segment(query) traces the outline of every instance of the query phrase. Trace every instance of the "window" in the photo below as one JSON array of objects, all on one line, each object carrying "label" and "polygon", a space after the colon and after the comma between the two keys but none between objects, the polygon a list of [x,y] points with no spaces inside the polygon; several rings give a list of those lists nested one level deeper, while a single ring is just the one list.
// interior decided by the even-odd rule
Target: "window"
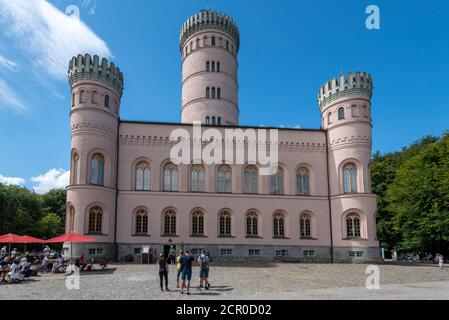
[{"label": "window", "polygon": [[270,193],[274,195],[279,194],[284,194],[284,177],[283,172],[281,168],[278,168],[277,172],[273,175],[270,176]]},{"label": "window", "polygon": [[247,214],[246,223],[246,233],[248,237],[253,237],[258,236],[258,216],[256,212],[250,212]]},{"label": "window", "polygon": [[134,254],[139,255],[140,255],[142,250],[140,249],[142,248],[134,248]]},{"label": "window", "polygon": [[71,206],[69,208],[69,218],[68,229],[68,233],[72,233],[74,232],[75,216],[75,208]]},{"label": "window", "polygon": [[142,208],[143,209],[139,209],[136,213],[136,217],[135,232],[137,234],[148,234],[148,214],[147,210]]},{"label": "window", "polygon": [[210,72],[210,63],[208,60],[206,63],[206,71],[209,72]]},{"label": "window", "polygon": [[220,125],[221,125],[221,117],[218,117],[217,120],[217,124]]},{"label": "window", "polygon": [[203,45],[206,46],[207,46],[207,37],[206,35],[203,39]]},{"label": "window", "polygon": [[350,251],[349,254],[350,257],[358,258],[363,257],[363,251]]},{"label": "window", "polygon": [[327,122],[329,126],[332,122],[332,114],[330,111],[327,116]]},{"label": "window", "polygon": [[93,206],[89,211],[89,230],[88,228],[89,233],[102,233],[102,222],[103,212],[102,208],[98,206]]},{"label": "window", "polygon": [[216,120],[215,116],[212,116],[212,125],[216,125]]},{"label": "window", "polygon": [[195,211],[192,215],[192,235],[195,236],[203,236],[204,234],[204,216],[203,212],[199,211]]},{"label": "window", "polygon": [[232,249],[220,249],[220,255],[232,255]]},{"label": "window", "polygon": [[104,167],[105,161],[103,155],[97,153],[92,156],[91,165],[91,170],[90,175],[91,173],[91,178],[90,180],[91,184],[100,186],[104,186]]},{"label": "window", "polygon": [[89,251],[89,255],[103,255],[104,250],[101,248],[90,248]]},{"label": "window", "polygon": [[351,213],[347,215],[346,220],[347,234],[347,238],[358,238],[361,236],[360,229],[360,218],[358,214],[356,213]]},{"label": "window", "polygon": [[136,167],[135,185],[135,189],[138,190],[142,190],[149,191],[150,189],[150,167],[148,163],[146,162],[140,162]]},{"label": "window", "polygon": [[229,50],[229,42],[230,41],[226,40],[226,50]]},{"label": "window", "polygon": [[191,254],[192,255],[197,256],[195,255],[200,255],[203,249],[199,248],[193,248],[190,250]]},{"label": "window", "polygon": [[358,117],[358,109],[356,105],[352,105],[351,108],[351,116],[354,117]]},{"label": "window", "polygon": [[80,105],[81,103],[85,103],[85,92],[86,91],[82,90],[79,92],[79,101]]},{"label": "window", "polygon": [[211,66],[211,71],[214,72],[215,72],[215,61],[212,61]]},{"label": "window", "polygon": [[105,107],[108,108],[110,107],[110,99],[109,95],[105,95],[104,104]]},{"label": "window", "polygon": [[172,163],[168,163],[164,168],[164,173],[163,190],[167,192],[175,192],[177,191],[178,177],[178,171],[177,167],[173,164]]},{"label": "window", "polygon": [[74,107],[75,103],[75,98],[76,100],[75,95],[75,93],[73,93],[72,96],[72,107]]},{"label": "window", "polygon": [[217,72],[220,72],[220,62],[217,62]]},{"label": "window", "polygon": [[191,172],[191,192],[204,192],[205,190],[205,172],[203,167],[199,165],[197,165],[192,167]]},{"label": "window", "polygon": [[315,250],[304,250],[303,253],[304,258],[315,257]]},{"label": "window", "polygon": [[277,257],[287,257],[288,255],[288,251],[284,249],[280,250],[276,250],[275,253]]},{"label": "window", "polygon": [[171,210],[167,210],[164,214],[164,235],[176,235],[176,215],[175,211]]},{"label": "window", "polygon": [[310,179],[310,175],[308,169],[304,167],[300,167],[297,171],[296,178],[296,189],[297,195],[310,195],[309,184]]},{"label": "window", "polygon": [[208,116],[206,116],[205,120],[205,124],[208,125],[210,124],[210,117]]},{"label": "window", "polygon": [[217,99],[220,99],[221,97],[221,88],[217,88]]},{"label": "window", "polygon": [[209,99],[210,99],[211,95],[210,97],[210,89],[208,86],[206,89],[206,98]]},{"label": "window", "polygon": [[216,98],[216,91],[215,87],[212,87],[211,92],[211,98],[214,99]]},{"label": "window", "polygon": [[300,237],[306,239],[311,238],[311,218],[310,214],[306,213],[304,214],[302,214],[300,218]]},{"label": "window", "polygon": [[342,107],[338,109],[338,120],[342,120],[345,119],[345,112],[343,107]]},{"label": "window", "polygon": [[198,39],[200,38],[196,39],[196,49],[199,49],[200,47],[200,39]]},{"label": "window", "polygon": [[284,227],[284,216],[282,213],[278,212],[273,216],[273,236],[276,237],[283,237],[285,236]]},{"label": "window", "polygon": [[218,192],[221,193],[231,193],[232,191],[232,178],[230,166],[222,165],[218,168]]},{"label": "window", "polygon": [[97,91],[93,91],[92,94],[91,99],[91,103],[94,104],[98,104],[98,95]]},{"label": "window", "polygon": [[343,181],[344,193],[353,193],[357,192],[357,171],[356,167],[353,163],[349,163],[344,166],[343,171]]},{"label": "window", "polygon": [[245,168],[244,173],[244,193],[256,194],[258,191],[258,185],[257,168],[254,166],[250,165]]},{"label": "window", "polygon": [[249,256],[259,256],[260,254],[260,249],[249,249],[248,252]]},{"label": "window", "polygon": [[219,220],[219,235],[222,236],[231,236],[231,214],[227,211],[222,211],[224,212],[220,213]]},{"label": "window", "polygon": [[72,174],[71,172],[72,180],[72,185],[76,185],[79,183],[80,165],[79,153],[74,153],[72,159]]},{"label": "window", "polygon": [[214,46],[216,45],[216,37],[214,36],[212,36],[211,41],[211,45]]}]

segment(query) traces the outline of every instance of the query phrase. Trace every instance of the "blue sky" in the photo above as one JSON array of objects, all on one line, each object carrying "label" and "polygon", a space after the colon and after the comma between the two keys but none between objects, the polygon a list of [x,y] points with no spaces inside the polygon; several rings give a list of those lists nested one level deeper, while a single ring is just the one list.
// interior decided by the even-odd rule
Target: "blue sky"
[{"label": "blue sky", "polygon": [[[320,118],[316,98],[318,88],[333,76],[350,71],[366,71],[372,74],[375,86],[373,102],[374,137],[373,150],[384,152],[398,150],[427,134],[439,135],[448,128],[449,110],[447,95],[449,78],[449,2],[436,0],[422,1],[347,0],[343,1],[255,0],[210,0],[211,8],[232,16],[238,23],[241,35],[241,46],[239,54],[239,81],[240,123],[244,125],[261,125],[312,128],[320,128]],[[125,87],[121,111],[121,119],[176,122],[180,120],[181,86],[181,61],[179,49],[179,30],[183,22],[192,14],[208,5],[205,0],[50,0],[0,0],[0,180],[13,184],[22,184],[42,193],[50,188],[65,186],[68,178],[70,141],[69,132],[70,93],[66,77],[68,58],[81,52],[95,53],[112,59],[124,71]],[[366,6],[374,4],[380,8],[381,30],[369,30],[365,28]],[[80,10],[80,20],[64,15],[69,5],[76,5]]]}]

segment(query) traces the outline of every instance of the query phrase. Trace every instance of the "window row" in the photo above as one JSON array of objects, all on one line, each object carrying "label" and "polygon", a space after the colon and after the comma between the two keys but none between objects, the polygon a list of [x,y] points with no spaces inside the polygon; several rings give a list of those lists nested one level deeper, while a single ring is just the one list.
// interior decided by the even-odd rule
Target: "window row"
[{"label": "window row", "polygon": [[212,61],[207,61],[206,64],[206,71],[209,72],[220,72],[220,62]]},{"label": "window row", "polygon": [[[353,118],[357,118],[362,114],[365,118],[369,118],[368,113],[367,107],[364,105],[363,107],[359,107],[355,105],[351,105],[351,117]],[[346,114],[345,107],[339,107],[337,111],[338,120],[342,120],[346,119]],[[327,115],[327,124],[329,125],[331,124],[333,119],[333,115],[330,111]]]},{"label": "window row", "polygon": [[[244,220],[246,237],[261,237],[260,233],[262,226],[259,213],[255,210],[251,210],[246,213]],[[361,219],[359,214],[355,212],[350,212],[345,216],[346,230],[345,239],[356,239],[361,238]],[[134,235],[141,236],[149,235],[149,212],[144,208],[139,208],[135,213],[133,217],[134,221]],[[225,209],[219,212],[218,217],[218,237],[232,237],[234,233],[232,220],[233,216],[229,210]],[[205,227],[205,214],[202,210],[198,209],[191,214],[190,221],[190,236],[195,237],[202,237],[206,236]],[[162,232],[163,236],[177,236],[177,212],[173,209],[168,209],[164,211],[162,218]],[[89,211],[88,232],[94,234],[102,234],[103,211],[100,206],[94,206]],[[286,237],[286,215],[281,211],[276,211],[272,217],[272,234],[273,238],[282,238]],[[313,219],[311,213],[305,212],[300,215],[299,222],[299,233],[301,239],[313,239],[312,228]],[[69,221],[74,221],[74,211],[71,207]],[[68,231],[73,231],[73,223]]]},{"label": "window row", "polygon": [[[99,104],[100,102],[100,95],[97,91],[93,90],[91,94],[90,100],[92,104]],[[78,100],[79,104],[82,104],[87,102],[88,100],[86,91],[82,89],[79,92]],[[110,108],[110,96],[108,95],[104,95],[102,102],[104,107],[109,108]],[[72,107],[75,103],[76,99],[75,93],[73,93],[72,96]]]},{"label": "window row", "polygon": [[222,118],[220,117],[210,116],[206,116],[205,119],[205,124],[207,125],[211,124],[212,125],[221,125],[222,123]]},{"label": "window row", "polygon": [[228,40],[221,37],[212,36],[208,37],[209,36],[205,36],[202,38],[198,38],[194,41],[192,41],[187,45],[185,46],[184,53],[184,57],[185,57],[195,50],[205,47],[211,46],[215,46],[220,47],[226,50],[231,52],[235,56],[236,52],[234,45]]},{"label": "window row", "polygon": [[221,88],[210,87],[206,87],[205,95],[206,99],[220,99],[221,97]]}]

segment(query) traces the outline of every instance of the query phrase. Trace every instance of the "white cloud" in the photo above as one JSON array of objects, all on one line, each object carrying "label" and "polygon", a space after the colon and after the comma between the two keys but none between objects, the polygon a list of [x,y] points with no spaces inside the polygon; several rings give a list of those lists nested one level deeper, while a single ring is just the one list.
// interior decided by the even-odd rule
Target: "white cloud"
[{"label": "white cloud", "polygon": [[47,172],[41,175],[31,178],[31,182],[33,183],[33,190],[39,194],[43,194],[53,189],[58,188],[64,188],[69,185],[70,175],[70,171],[62,169],[52,169]]},{"label": "white cloud", "polygon": [[12,89],[0,76],[0,109],[2,109],[2,107],[8,107],[19,113],[23,113],[27,111],[28,111],[28,109],[25,104],[19,96],[14,89]]},{"label": "white cloud", "polygon": [[14,72],[19,70],[19,65],[13,61],[9,60],[5,57],[0,54],[0,67],[3,67],[9,70]]},{"label": "white cloud", "polygon": [[20,186],[25,184],[25,179],[18,177],[6,177],[0,174],[0,183],[7,185],[16,185]]},{"label": "white cloud", "polygon": [[111,58],[111,53],[106,43],[76,16],[67,16],[46,0],[0,0],[0,27],[9,38],[16,43],[31,61],[33,66],[48,73],[55,78],[62,80],[66,80],[68,62],[72,56],[85,53],[96,54],[102,57]]}]

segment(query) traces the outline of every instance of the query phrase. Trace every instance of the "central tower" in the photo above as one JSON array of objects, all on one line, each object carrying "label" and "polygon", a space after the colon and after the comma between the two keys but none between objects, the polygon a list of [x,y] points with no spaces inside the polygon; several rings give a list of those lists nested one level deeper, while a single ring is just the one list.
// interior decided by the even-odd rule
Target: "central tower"
[{"label": "central tower", "polygon": [[219,125],[238,125],[239,110],[238,105],[238,64],[237,57],[240,40],[238,27],[231,18],[221,13],[212,11],[208,9],[191,16],[182,26],[180,34],[180,48],[182,56],[182,123],[192,123],[199,120],[202,124]]}]

